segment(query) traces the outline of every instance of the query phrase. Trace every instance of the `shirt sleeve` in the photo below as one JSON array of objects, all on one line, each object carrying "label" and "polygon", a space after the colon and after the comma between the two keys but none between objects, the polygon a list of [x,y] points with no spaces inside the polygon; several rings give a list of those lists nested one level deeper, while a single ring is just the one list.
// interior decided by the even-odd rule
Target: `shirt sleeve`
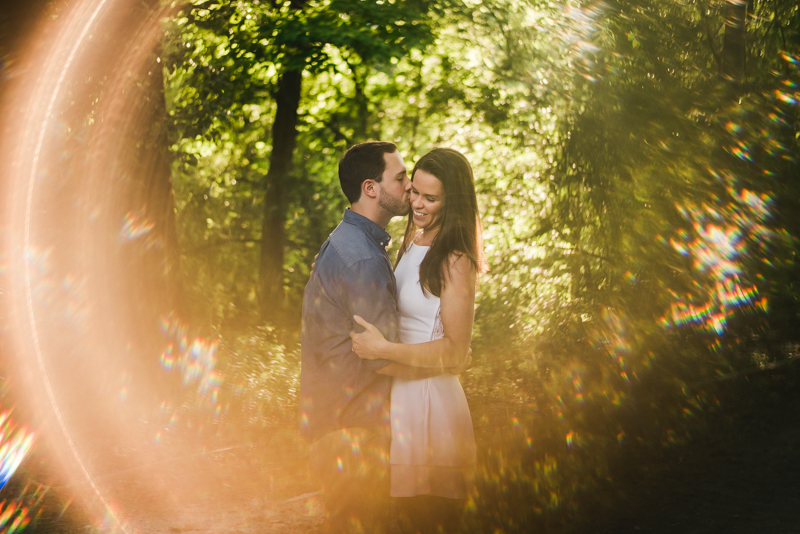
[{"label": "shirt sleeve", "polygon": [[[394,342],[398,342],[398,316],[395,292],[395,283],[390,264],[381,258],[361,260],[353,265],[347,276],[349,286],[345,292],[347,299],[351,321],[353,315],[358,315],[379,329],[387,340]],[[389,360],[379,359],[365,362],[372,369],[376,371],[388,365]],[[353,329],[359,332],[364,330],[353,321]]]}]

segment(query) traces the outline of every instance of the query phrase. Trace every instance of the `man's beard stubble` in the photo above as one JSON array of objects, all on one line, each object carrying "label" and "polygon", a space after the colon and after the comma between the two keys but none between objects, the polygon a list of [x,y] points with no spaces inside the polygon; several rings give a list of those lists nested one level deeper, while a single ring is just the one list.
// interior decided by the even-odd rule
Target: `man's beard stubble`
[{"label": "man's beard stubble", "polygon": [[381,189],[381,194],[378,200],[378,205],[383,209],[395,216],[403,216],[408,214],[410,210],[410,202],[395,198],[389,195],[385,190]]}]

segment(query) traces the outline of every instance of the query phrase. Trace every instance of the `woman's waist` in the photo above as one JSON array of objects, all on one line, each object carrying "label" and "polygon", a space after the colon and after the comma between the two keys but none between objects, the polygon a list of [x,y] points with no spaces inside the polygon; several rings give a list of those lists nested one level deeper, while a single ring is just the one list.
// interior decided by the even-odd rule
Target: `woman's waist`
[{"label": "woman's waist", "polygon": [[415,344],[428,342],[432,340],[434,328],[434,317],[428,320],[405,319],[401,317],[399,323],[399,338],[402,343],[407,344]]},{"label": "woman's waist", "polygon": [[392,390],[410,390],[420,388],[449,389],[453,388],[464,391],[457,376],[444,371],[444,373],[432,377],[411,379],[409,378],[401,378],[395,377],[392,382]]}]

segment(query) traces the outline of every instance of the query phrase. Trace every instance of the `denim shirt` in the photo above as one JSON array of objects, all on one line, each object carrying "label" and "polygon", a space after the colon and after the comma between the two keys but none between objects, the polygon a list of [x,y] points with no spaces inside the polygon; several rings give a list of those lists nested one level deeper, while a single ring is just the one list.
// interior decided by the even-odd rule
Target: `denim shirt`
[{"label": "denim shirt", "polygon": [[372,221],[347,209],[341,222],[322,246],[313,271],[304,293],[302,320],[300,394],[299,402],[301,435],[313,442],[328,432],[347,427],[372,428],[388,424],[388,414],[391,377],[375,372],[390,362],[383,360],[362,360],[352,350],[352,341],[349,335],[357,326],[352,317],[357,314],[374,325],[391,341],[398,342],[398,318],[396,302],[396,283],[391,263],[385,249],[390,240],[389,234]]}]

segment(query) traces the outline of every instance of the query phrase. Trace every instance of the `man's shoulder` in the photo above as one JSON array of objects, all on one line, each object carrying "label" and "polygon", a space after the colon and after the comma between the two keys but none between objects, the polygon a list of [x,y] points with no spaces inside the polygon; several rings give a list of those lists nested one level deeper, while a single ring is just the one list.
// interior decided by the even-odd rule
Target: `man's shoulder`
[{"label": "man's shoulder", "polygon": [[380,259],[382,255],[380,249],[372,242],[367,234],[363,230],[352,224],[341,223],[330,236],[328,241],[330,245],[348,269],[360,262]]}]

